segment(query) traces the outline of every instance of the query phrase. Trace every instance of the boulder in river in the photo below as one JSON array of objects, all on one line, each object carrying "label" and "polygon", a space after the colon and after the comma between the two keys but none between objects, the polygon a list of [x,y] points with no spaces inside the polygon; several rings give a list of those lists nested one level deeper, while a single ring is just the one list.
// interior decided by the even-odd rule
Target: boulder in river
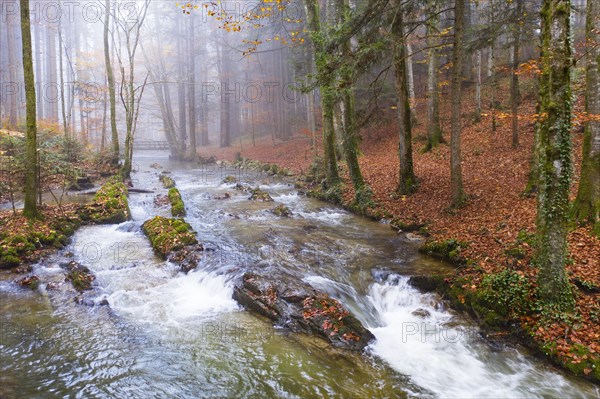
[{"label": "boulder in river", "polygon": [[196,238],[195,233],[189,224],[182,219],[166,218],[159,216],[146,221],[142,226],[143,231],[149,239],[154,252],[163,258],[179,265],[184,272],[188,272],[196,267],[200,259],[203,248]]},{"label": "boulder in river", "polygon": [[310,285],[302,281],[286,276],[264,276],[253,273],[246,273],[242,279],[242,283],[235,287],[233,297],[236,301],[246,308],[267,317],[272,320],[279,326],[288,328],[293,331],[314,334],[323,338],[336,347],[357,351],[364,349],[375,337],[359,320],[348,312],[339,301],[322,292],[317,291]]},{"label": "boulder in river", "polygon": [[95,279],[95,277],[87,267],[78,263],[79,262],[71,261],[66,263],[61,264],[60,266],[68,271],[66,278],[70,282],[77,291],[82,291],[91,289],[92,283]]},{"label": "boulder in river", "polygon": [[251,195],[248,200],[256,201],[269,202],[274,202],[273,198],[266,192],[257,187],[257,188],[253,189],[250,191]]},{"label": "boulder in river", "polygon": [[422,318],[426,318],[431,316],[431,313],[427,310],[422,308],[418,308],[411,312],[412,315],[417,316]]},{"label": "boulder in river", "polygon": [[272,213],[276,215],[277,216],[283,217],[287,217],[291,216],[292,213],[290,209],[286,206],[282,204],[278,204],[273,210],[272,208]]},{"label": "boulder in river", "polygon": [[39,285],[40,281],[38,277],[34,275],[30,275],[32,276],[27,276],[20,279],[15,282],[19,285],[19,286],[28,288],[32,290],[37,290],[37,289]]}]

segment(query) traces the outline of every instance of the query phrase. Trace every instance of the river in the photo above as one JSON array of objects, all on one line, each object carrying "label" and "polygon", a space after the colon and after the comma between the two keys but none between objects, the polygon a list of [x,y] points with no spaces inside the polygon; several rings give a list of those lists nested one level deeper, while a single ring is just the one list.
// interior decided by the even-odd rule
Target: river
[{"label": "river", "polygon": [[[470,320],[448,309],[436,294],[423,294],[408,285],[408,276],[442,270],[448,266],[419,255],[414,243],[396,234],[388,225],[370,221],[298,193],[290,183],[253,172],[170,162],[164,154],[147,152],[136,158],[135,186],[155,191],[151,194],[129,194],[133,220],[117,225],[83,227],[76,233],[68,247],[33,268],[43,282],[54,282],[59,289],[47,289],[44,283],[36,293],[17,288],[10,273],[0,273],[0,398],[360,398],[533,398],[600,398],[599,387],[568,375],[527,354],[523,348],[488,343]],[[329,347],[324,341],[275,328],[268,321],[240,309],[232,299],[233,281],[248,269],[266,272],[279,267],[337,298],[367,326],[378,339],[362,354],[346,353]],[[158,181],[160,170],[149,166],[157,162],[170,171],[186,204],[187,218],[206,250],[197,270],[183,275],[176,266],[155,257],[139,226],[154,215],[169,216],[169,208],[153,205],[154,195],[167,192]],[[92,299],[97,304],[105,298],[111,306],[87,306],[76,304],[60,286],[65,283],[60,263],[73,258],[90,268],[97,277]],[[292,218],[280,218],[269,212],[274,203],[253,202],[222,179],[229,174],[260,187],[293,211]],[[429,316],[413,315],[418,308]]]}]

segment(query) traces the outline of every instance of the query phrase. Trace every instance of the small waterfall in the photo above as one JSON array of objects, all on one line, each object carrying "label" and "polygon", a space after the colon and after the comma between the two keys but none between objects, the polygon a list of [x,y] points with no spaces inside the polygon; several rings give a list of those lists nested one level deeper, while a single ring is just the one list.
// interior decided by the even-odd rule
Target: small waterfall
[{"label": "small waterfall", "polygon": [[378,324],[369,327],[378,340],[370,346],[373,353],[387,362],[396,370],[410,377],[417,384],[445,398],[482,398],[557,397],[582,398],[586,397],[559,374],[548,368],[536,364],[512,348],[504,348],[495,352],[480,338],[476,327],[454,322],[455,316],[443,309],[434,295],[421,293],[408,284],[408,277],[392,275],[385,282],[372,284],[368,296],[373,306],[377,310]]}]

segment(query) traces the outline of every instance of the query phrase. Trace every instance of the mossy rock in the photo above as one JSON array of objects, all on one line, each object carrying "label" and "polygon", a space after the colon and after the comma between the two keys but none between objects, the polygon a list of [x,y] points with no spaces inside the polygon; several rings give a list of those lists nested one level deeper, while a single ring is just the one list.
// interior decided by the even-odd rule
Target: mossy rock
[{"label": "mossy rock", "polygon": [[441,241],[429,241],[425,243],[419,248],[419,252],[423,253],[436,258],[450,262],[456,265],[461,265],[466,263],[466,259],[462,255],[462,250],[467,248],[467,244],[453,239]]},{"label": "mossy rock", "polygon": [[232,183],[236,183],[237,181],[236,177],[232,175],[228,175],[223,179],[223,183],[228,183],[226,184]]},{"label": "mossy rock", "polygon": [[125,222],[131,218],[131,212],[128,205],[127,196],[128,192],[127,187],[118,177],[114,177],[105,183],[95,195],[93,203],[80,210],[79,215],[83,221],[94,224],[112,224]]},{"label": "mossy rock", "polygon": [[0,257],[0,269],[5,268],[12,268],[18,266],[20,263],[20,258],[14,255],[6,254],[1,256]]},{"label": "mossy rock", "polygon": [[426,225],[417,221],[406,221],[396,218],[390,222],[390,225],[394,230],[406,232],[419,231]]},{"label": "mossy rock", "polygon": [[177,188],[174,187],[170,189],[169,188],[168,197],[171,204],[171,212],[173,216],[178,217],[182,217],[186,215],[185,207],[179,191]]},{"label": "mossy rock", "polygon": [[282,204],[280,204],[275,207],[275,208],[270,211],[277,216],[282,217],[287,217],[291,216],[292,213],[290,209],[286,206]]},{"label": "mossy rock", "polygon": [[187,245],[192,245],[198,243],[194,232],[190,225],[182,219],[168,218],[158,216],[146,221],[142,226],[143,231],[149,239],[152,247],[156,253],[164,259],[172,252],[182,249]]},{"label": "mossy rock", "polygon": [[39,286],[40,282],[39,278],[37,276],[33,275],[34,276],[30,276],[24,277],[16,281],[19,286],[31,289],[32,290],[37,290]]},{"label": "mossy rock", "polygon": [[95,279],[93,275],[82,270],[75,270],[67,273],[67,278],[72,284],[74,288],[78,291],[82,291],[91,289],[92,283]]},{"label": "mossy rock", "polygon": [[175,183],[173,179],[168,176],[164,174],[159,175],[159,179],[163,185],[164,188],[169,189],[175,187]]},{"label": "mossy rock", "polygon": [[273,198],[266,192],[261,190],[260,188],[257,188],[250,190],[251,195],[248,200],[256,201],[269,202],[274,202]]},{"label": "mossy rock", "polygon": [[92,284],[95,279],[95,277],[89,269],[89,268],[74,261],[69,261],[71,262],[61,264],[61,267],[68,271],[66,278],[73,286],[77,291],[81,292],[92,288]]},{"label": "mossy rock", "polygon": [[37,255],[41,253],[38,249],[46,249],[50,247],[59,248],[63,247],[68,242],[68,238],[74,233],[76,227],[80,226],[82,222],[78,217],[72,215],[70,219],[65,217],[51,218],[47,220],[38,220],[15,226],[9,231],[9,229],[3,230],[0,234],[0,268],[13,268],[24,262],[33,262],[37,260]]}]

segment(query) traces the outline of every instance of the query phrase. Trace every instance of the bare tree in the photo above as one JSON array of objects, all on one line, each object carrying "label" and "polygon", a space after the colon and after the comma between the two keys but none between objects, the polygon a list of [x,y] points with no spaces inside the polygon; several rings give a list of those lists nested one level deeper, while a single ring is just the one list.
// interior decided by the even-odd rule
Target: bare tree
[{"label": "bare tree", "polygon": [[[128,4],[124,5],[123,11],[127,13],[127,16],[120,17],[119,13],[114,13],[118,27],[117,31],[118,37],[119,50],[117,56],[121,72],[121,79],[120,96],[125,112],[125,125],[126,129],[125,142],[124,163],[121,174],[125,177],[129,177],[132,170],[133,146],[140,104],[147,81],[148,77],[147,74],[142,84],[136,86],[135,81],[135,59],[141,35],[141,30],[151,0],[144,0],[144,3],[131,3],[129,4],[133,9],[128,10]],[[121,55],[123,44],[125,48],[125,56]],[[138,8],[136,5],[142,5]],[[131,17],[135,14],[135,18]]]},{"label": "bare tree", "polygon": [[119,139],[116,120],[116,94],[114,74],[111,59],[111,53],[109,43],[109,32],[111,9],[110,0],[106,0],[105,5],[105,13],[103,37],[104,49],[105,67],[107,79],[110,107],[110,122],[111,130],[112,148],[113,152],[112,159],[113,164],[118,164],[120,148],[119,147]]}]

